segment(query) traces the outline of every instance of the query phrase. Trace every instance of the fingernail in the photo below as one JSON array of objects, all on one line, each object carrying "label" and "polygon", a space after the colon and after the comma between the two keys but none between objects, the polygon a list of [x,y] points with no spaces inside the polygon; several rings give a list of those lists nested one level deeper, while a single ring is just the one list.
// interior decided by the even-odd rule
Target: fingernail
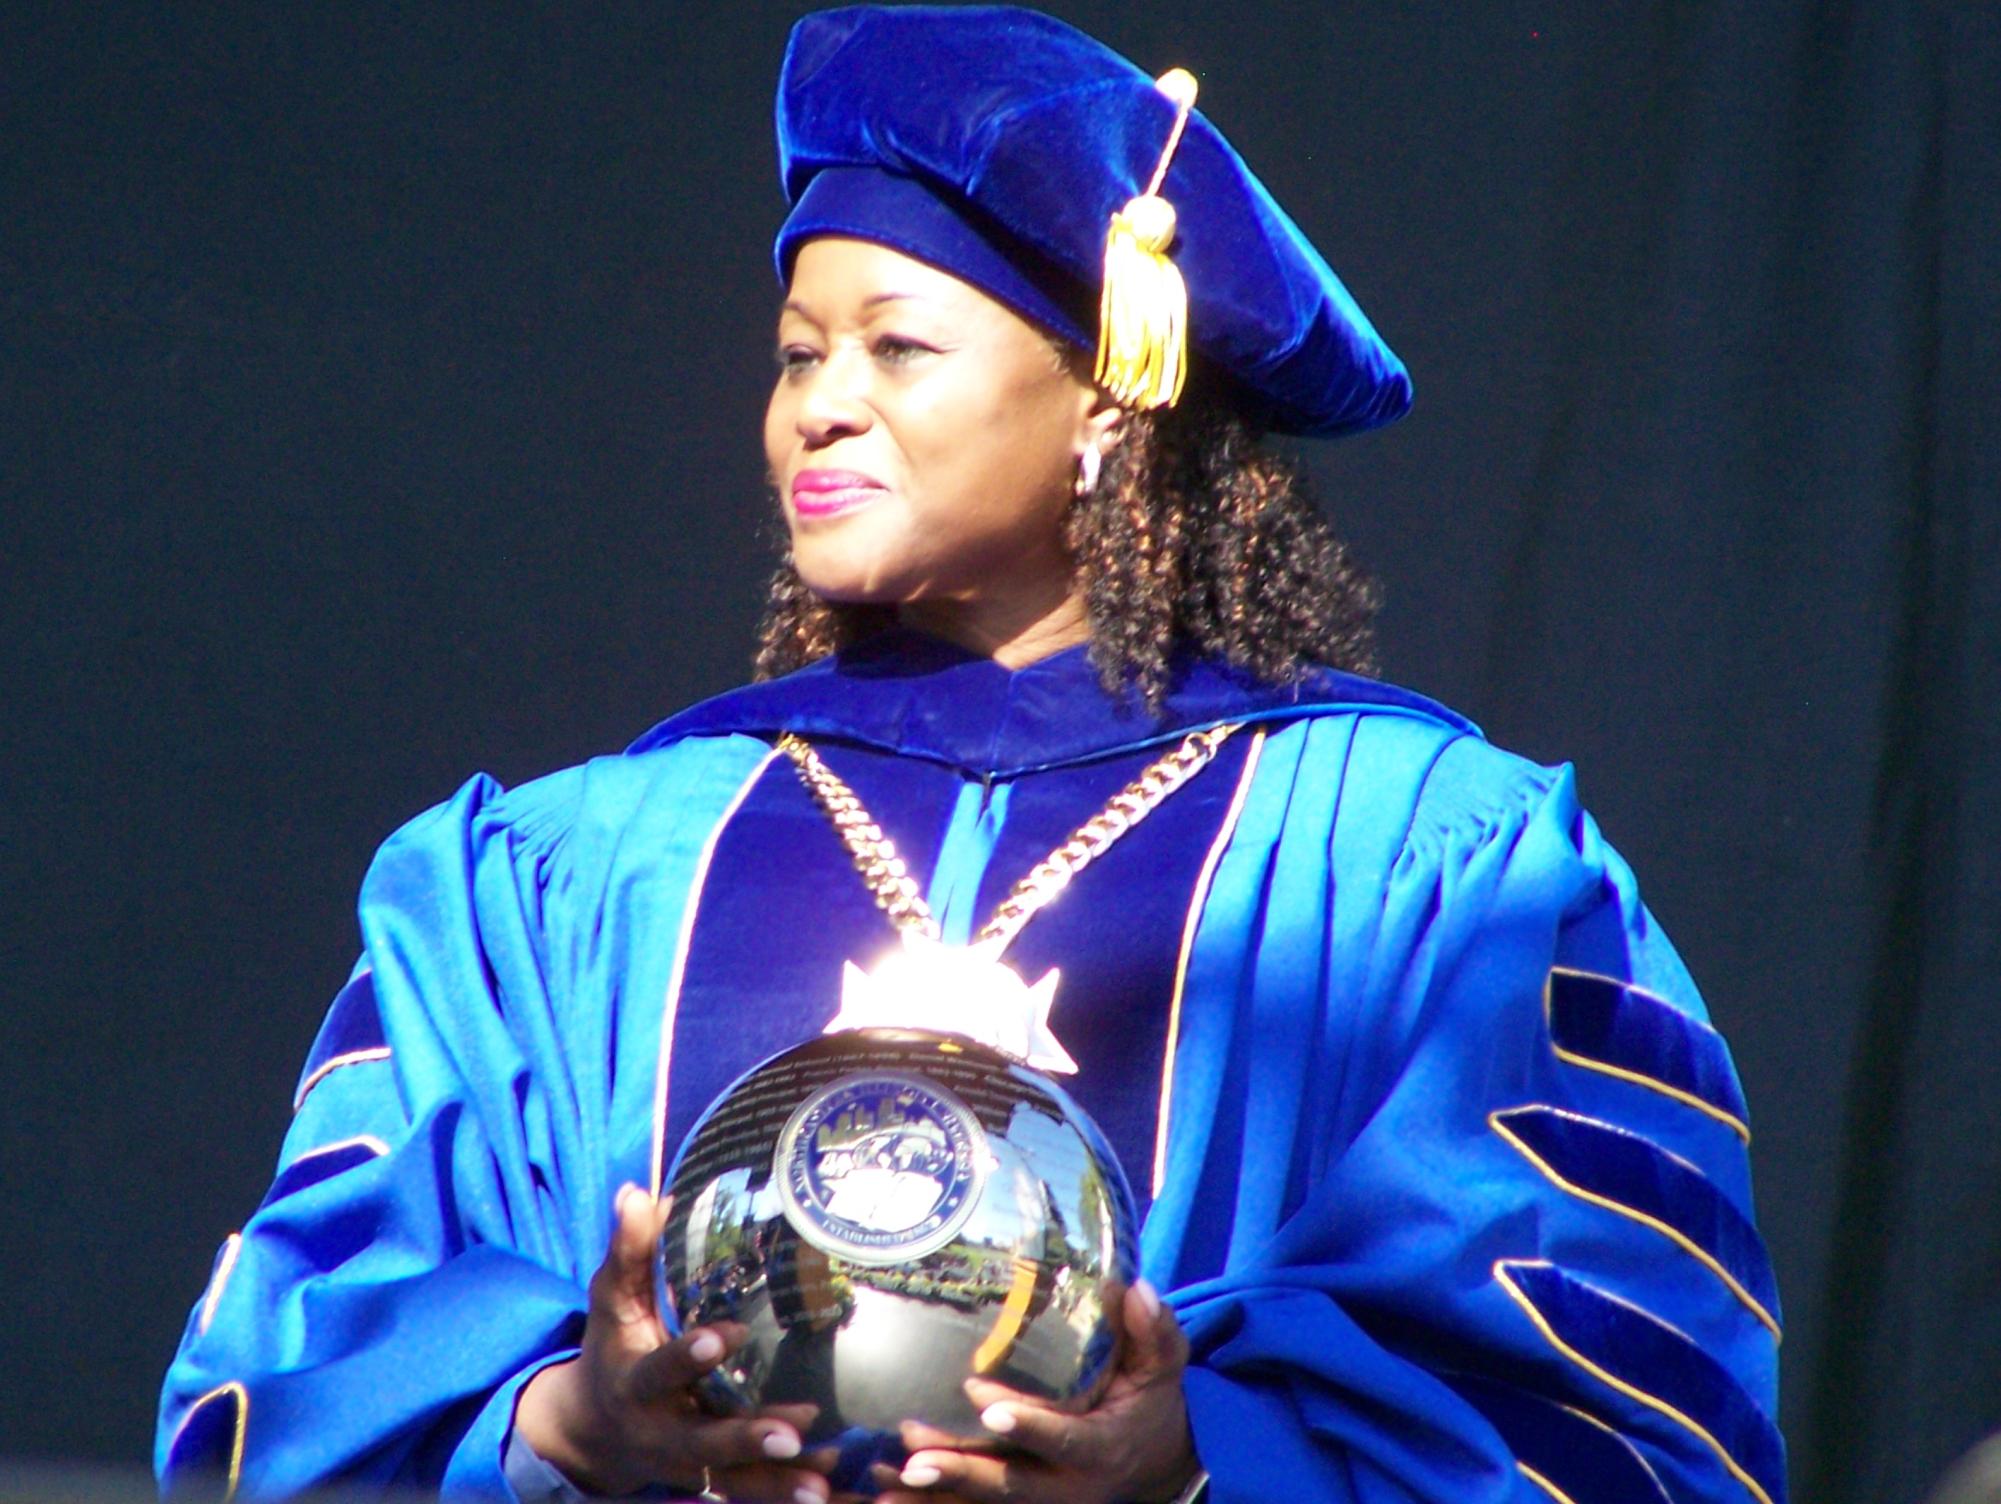
[{"label": "fingernail", "polygon": [[793,1496],[794,1504],[824,1504],[819,1492],[810,1486],[802,1485],[795,1491]]},{"label": "fingernail", "polygon": [[692,1357],[698,1362],[707,1363],[719,1358],[724,1352],[725,1345],[718,1335],[710,1331],[702,1331],[692,1339],[689,1350]]},{"label": "fingernail", "polygon": [[1140,1299],[1149,1317],[1157,1316],[1161,1308],[1161,1300],[1155,1287],[1147,1280],[1141,1279],[1133,1287]]},{"label": "fingernail", "polygon": [[614,1204],[615,1215],[622,1218],[627,1203],[630,1198],[638,1189],[635,1183],[628,1182],[621,1185],[616,1193]]},{"label": "fingernail", "polygon": [[1012,1432],[1016,1428],[1017,1419],[1012,1409],[1006,1405],[997,1403],[986,1408],[981,1414],[980,1419],[983,1426],[991,1431],[1004,1434]]},{"label": "fingernail", "polygon": [[761,1443],[762,1450],[767,1457],[778,1460],[790,1459],[799,1455],[801,1448],[800,1439],[789,1431],[776,1430],[765,1433]]},{"label": "fingernail", "polygon": [[900,1481],[909,1487],[920,1488],[929,1487],[939,1482],[943,1473],[937,1468],[927,1464],[912,1464],[905,1467],[900,1476]]}]

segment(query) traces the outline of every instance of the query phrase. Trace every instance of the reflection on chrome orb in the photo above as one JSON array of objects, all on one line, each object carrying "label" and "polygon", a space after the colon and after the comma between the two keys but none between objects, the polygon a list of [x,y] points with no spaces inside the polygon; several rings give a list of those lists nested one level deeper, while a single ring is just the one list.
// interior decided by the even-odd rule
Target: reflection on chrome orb
[{"label": "reflection on chrome orb", "polygon": [[671,1332],[714,1321],[744,1322],[750,1339],[711,1379],[702,1398],[720,1412],[803,1401],[820,1407],[807,1443],[839,1442],[849,1454],[880,1441],[891,1454],[901,1422],[919,1421],[975,1444],[992,1445],[961,1386],[976,1375],[1078,1410],[1094,1401],[1114,1366],[1119,1301],[1135,1273],[1136,1237],[1132,1195],[1099,1129],[1054,1081],[991,1050],[959,1038],[903,1029],[864,1029],[819,1037],[766,1061],[728,1089],[690,1133],[666,1179],[674,1200],[655,1260],[661,1313]]}]

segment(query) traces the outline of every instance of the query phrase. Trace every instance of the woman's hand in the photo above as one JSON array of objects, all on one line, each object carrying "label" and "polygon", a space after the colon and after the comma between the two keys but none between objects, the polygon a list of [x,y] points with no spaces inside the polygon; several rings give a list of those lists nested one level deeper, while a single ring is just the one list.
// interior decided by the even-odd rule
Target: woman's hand
[{"label": "woman's hand", "polygon": [[967,1389],[988,1428],[1011,1443],[1011,1452],[996,1456],[927,1445],[927,1433],[909,1427],[905,1440],[913,1449],[900,1477],[881,1469],[882,1504],[941,1504],[941,1498],[984,1504],[1106,1504],[1120,1500],[1171,1500],[1198,1471],[1181,1385],[1189,1348],[1175,1318],[1144,1281],[1126,1292],[1122,1313],[1127,1334],[1120,1365],[1099,1403],[1087,1413],[1070,1416],[1028,1396],[982,1380],[968,1380]]},{"label": "woman's hand", "polygon": [[699,1491],[706,1486],[733,1499],[808,1504],[827,1499],[827,1481],[800,1461],[802,1433],[817,1412],[811,1405],[775,1407],[750,1417],[719,1419],[707,1416],[696,1406],[691,1386],[745,1340],[747,1329],[733,1323],[694,1328],[669,1342],[653,1305],[652,1252],[668,1206],[630,1184],[619,1192],[616,1225],[607,1255],[590,1283],[587,1323],[579,1357],[542,1370],[523,1388],[514,1419],[520,1438],[580,1488],[598,1495],[621,1495],[654,1484]]}]

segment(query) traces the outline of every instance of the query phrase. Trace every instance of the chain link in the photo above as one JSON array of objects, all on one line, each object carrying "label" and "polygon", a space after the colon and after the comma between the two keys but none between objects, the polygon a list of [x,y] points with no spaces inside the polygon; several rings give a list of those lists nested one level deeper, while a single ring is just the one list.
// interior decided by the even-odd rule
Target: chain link
[{"label": "chain link", "polygon": [[[1149,766],[1020,880],[974,937],[974,944],[996,941],[1003,950],[1035,914],[1062,893],[1088,865],[1206,766],[1239,726],[1233,724],[1198,730]],[[851,789],[802,738],[786,732],[776,745],[794,764],[803,783],[830,820],[876,902],[899,930],[912,930],[933,941],[940,939],[940,927],[895,847]]]},{"label": "chain link", "polygon": [[899,930],[914,929],[933,941],[940,937],[939,927],[902,858],[852,790],[826,764],[806,741],[789,732],[780,737],[776,746],[793,761],[803,783],[830,820],[877,903]]}]

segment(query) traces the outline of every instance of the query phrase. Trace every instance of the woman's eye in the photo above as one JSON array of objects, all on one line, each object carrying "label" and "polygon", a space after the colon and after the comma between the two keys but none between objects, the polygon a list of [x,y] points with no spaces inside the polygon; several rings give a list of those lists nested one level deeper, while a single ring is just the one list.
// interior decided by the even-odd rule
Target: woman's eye
[{"label": "woman's eye", "polygon": [[935,348],[905,336],[895,335],[883,335],[876,340],[872,351],[878,359],[893,364],[905,363],[923,354],[935,353]]},{"label": "woman's eye", "polygon": [[819,359],[817,352],[808,347],[797,345],[786,345],[778,348],[774,354],[774,359],[782,374],[790,374],[805,369]]}]

